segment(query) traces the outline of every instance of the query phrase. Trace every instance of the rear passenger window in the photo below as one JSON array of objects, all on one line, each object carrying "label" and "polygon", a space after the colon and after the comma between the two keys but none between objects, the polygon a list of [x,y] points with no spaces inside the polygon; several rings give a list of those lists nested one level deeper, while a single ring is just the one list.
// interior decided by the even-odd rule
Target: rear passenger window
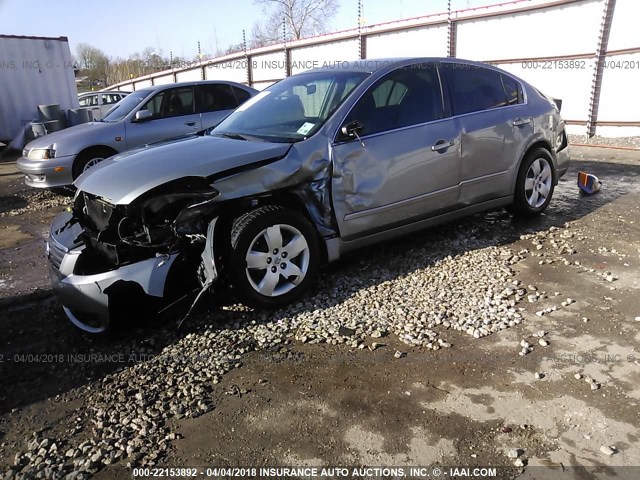
[{"label": "rear passenger window", "polygon": [[501,75],[502,82],[505,90],[507,104],[512,105],[520,103],[523,103],[523,97],[521,87],[519,83],[513,79],[505,75]]},{"label": "rear passenger window", "polygon": [[231,88],[233,91],[236,97],[238,104],[236,105],[239,105],[243,103],[250,98],[250,94],[247,91],[237,87],[231,86]]},{"label": "rear passenger window", "polygon": [[507,105],[507,98],[503,86],[501,76],[498,72],[473,65],[459,64],[445,64],[446,74],[452,100],[453,114],[458,115],[496,108]]},{"label": "rear passenger window", "polygon": [[367,135],[437,120],[444,117],[441,89],[438,73],[434,66],[430,64],[416,64],[395,71],[382,78],[365,93],[348,116],[347,123],[356,120],[362,125],[361,135]]},{"label": "rear passenger window", "polygon": [[200,92],[200,99],[198,112],[202,113],[215,111],[235,109],[238,104],[235,96],[229,85],[221,84],[209,84],[197,87]]}]

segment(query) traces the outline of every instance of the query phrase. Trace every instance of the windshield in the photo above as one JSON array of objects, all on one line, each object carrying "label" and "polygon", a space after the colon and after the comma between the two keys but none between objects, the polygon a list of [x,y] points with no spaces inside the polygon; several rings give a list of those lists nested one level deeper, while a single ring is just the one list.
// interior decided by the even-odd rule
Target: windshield
[{"label": "windshield", "polygon": [[322,71],[289,77],[263,91],[239,107],[212,131],[210,135],[223,135],[240,139],[252,137],[272,142],[290,142],[299,141],[311,136],[322,126],[355,87],[361,83],[370,73],[352,72]]},{"label": "windshield", "polygon": [[134,92],[128,95],[122,100],[109,110],[103,119],[106,122],[115,122],[120,121],[126,117],[135,107],[139,105],[141,101],[147,97],[152,92],[149,90],[139,90],[141,91]]}]

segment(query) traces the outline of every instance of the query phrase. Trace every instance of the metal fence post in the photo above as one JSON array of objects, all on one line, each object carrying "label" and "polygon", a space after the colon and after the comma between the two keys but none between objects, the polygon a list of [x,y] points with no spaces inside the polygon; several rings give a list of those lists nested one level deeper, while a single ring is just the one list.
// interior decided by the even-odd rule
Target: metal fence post
[{"label": "metal fence post", "polygon": [[587,128],[587,135],[589,138],[594,136],[596,132],[598,111],[600,99],[606,54],[616,0],[604,0],[604,10],[600,29],[596,51],[596,62],[592,80]]}]

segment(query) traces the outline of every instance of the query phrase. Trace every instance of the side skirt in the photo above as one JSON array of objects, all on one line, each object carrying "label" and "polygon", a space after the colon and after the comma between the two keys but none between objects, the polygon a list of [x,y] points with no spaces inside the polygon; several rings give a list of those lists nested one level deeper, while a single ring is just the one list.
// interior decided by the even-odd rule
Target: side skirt
[{"label": "side skirt", "polygon": [[509,205],[513,202],[513,196],[507,196],[466,207],[457,210],[379,232],[349,241],[345,241],[338,237],[325,239],[328,261],[331,262],[338,260],[342,254],[370,245],[415,232],[433,226],[451,221],[477,213]]}]

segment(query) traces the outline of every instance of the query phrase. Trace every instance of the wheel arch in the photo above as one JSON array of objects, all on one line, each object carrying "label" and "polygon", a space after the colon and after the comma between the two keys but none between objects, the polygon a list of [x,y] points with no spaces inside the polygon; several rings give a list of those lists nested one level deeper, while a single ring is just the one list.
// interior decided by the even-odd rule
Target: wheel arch
[{"label": "wheel arch", "polygon": [[310,223],[314,230],[318,239],[321,251],[321,259],[322,263],[326,263],[328,258],[326,244],[321,234],[317,222],[313,219],[312,208],[307,205],[302,198],[295,193],[289,190],[279,190],[266,194],[261,194],[249,196],[237,199],[231,199],[221,204],[221,208],[218,211],[218,225],[215,232],[214,241],[219,245],[227,245],[232,225],[235,219],[244,214],[257,208],[268,205],[278,205],[292,210],[300,214]]},{"label": "wheel arch", "polygon": [[74,181],[82,172],[78,172],[78,162],[85,156],[90,153],[94,151],[107,151],[112,152],[110,156],[120,153],[116,149],[108,145],[99,144],[97,145],[92,145],[81,150],[75,157],[73,161],[72,167],[72,171],[74,176]]},{"label": "wheel arch", "polygon": [[545,149],[551,156],[552,160],[553,174],[553,181],[556,186],[558,182],[557,167],[557,163],[555,153],[552,148],[548,140],[544,138],[537,138],[523,150],[523,152],[519,159],[517,166],[514,173],[514,189],[521,166],[524,160],[530,153],[536,149],[541,148]]},{"label": "wheel arch", "polygon": [[85,155],[90,152],[100,150],[106,150],[111,151],[113,155],[119,153],[116,149],[111,146],[102,144],[98,144],[96,145],[92,145],[81,150],[76,156],[74,161],[78,159],[80,156]]}]

